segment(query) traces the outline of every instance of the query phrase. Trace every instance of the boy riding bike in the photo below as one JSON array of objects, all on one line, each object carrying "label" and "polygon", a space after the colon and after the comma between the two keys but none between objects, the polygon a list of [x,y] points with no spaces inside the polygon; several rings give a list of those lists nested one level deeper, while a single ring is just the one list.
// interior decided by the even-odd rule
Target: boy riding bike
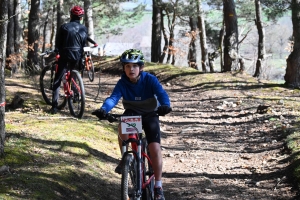
[{"label": "boy riding bike", "polygon": [[[169,97],[156,77],[148,73],[143,71],[144,65],[144,58],[143,54],[140,50],[132,49],[128,49],[120,56],[120,61],[123,67],[123,73],[120,80],[117,83],[110,97],[106,99],[100,109],[97,110],[92,113],[99,118],[105,118],[108,112],[115,106],[116,106],[121,97],[123,98],[123,106],[125,110],[124,115],[142,115],[142,123],[147,140],[153,166],[155,181],[155,186],[154,190],[155,196],[155,200],[165,200],[162,188],[162,159],[160,142],[161,140],[159,120],[158,115],[163,115],[168,114],[171,110]],[[121,129],[119,125],[119,145],[121,150],[123,140],[126,140],[128,136],[120,133]],[[122,168],[122,162],[116,167],[115,172],[121,174]]]}]

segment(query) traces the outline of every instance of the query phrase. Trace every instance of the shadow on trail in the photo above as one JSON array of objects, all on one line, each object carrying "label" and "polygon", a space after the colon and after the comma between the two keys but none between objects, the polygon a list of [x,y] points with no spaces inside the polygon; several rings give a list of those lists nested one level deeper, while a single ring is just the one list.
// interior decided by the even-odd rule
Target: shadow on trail
[{"label": "shadow on trail", "polygon": [[[277,195],[275,199],[273,195],[268,192],[269,189],[273,190],[276,194],[276,188],[280,188],[281,184],[285,184],[286,179],[282,182],[277,183],[278,178],[282,178],[287,174],[288,168],[284,169],[280,169],[277,171],[265,174],[220,174],[198,173],[163,173],[163,178],[167,178],[173,180],[174,185],[168,187],[169,190],[165,192],[165,196],[169,199],[174,199],[178,200],[185,199],[197,199],[201,200],[212,199],[218,199],[222,200],[229,199],[236,199],[237,195],[235,194],[244,194],[244,199],[261,199],[268,200],[272,199],[281,200],[296,200],[298,197],[292,198],[288,198],[284,196],[284,192],[279,199]],[[240,187],[229,183],[232,182],[241,182]],[[270,180],[270,179],[275,180],[267,185],[264,181]],[[189,191],[194,190],[193,195],[190,195]],[[251,194],[248,194],[249,190],[251,190]],[[212,193],[211,195],[208,193]]]},{"label": "shadow on trail", "polygon": [[[9,195],[11,198],[26,199],[65,199],[107,199],[117,200],[120,196],[120,191],[115,191],[119,186],[115,179],[120,179],[114,174],[105,173],[101,163],[117,163],[116,159],[88,146],[85,142],[58,141],[39,139],[30,137],[24,133],[7,133],[7,142],[17,142],[21,144],[26,141],[30,140],[30,144],[36,147],[36,151],[24,153],[22,150],[18,151],[17,150],[10,152],[8,149],[5,157],[10,158],[12,157],[16,159],[9,166],[11,172],[1,176],[1,180],[0,193]],[[14,190],[4,186],[11,183],[20,183],[14,186]],[[92,160],[92,157],[98,161],[91,165],[84,161]],[[107,189],[101,190],[102,186]],[[13,153],[18,155],[10,155]],[[75,149],[73,151],[69,149]]]}]

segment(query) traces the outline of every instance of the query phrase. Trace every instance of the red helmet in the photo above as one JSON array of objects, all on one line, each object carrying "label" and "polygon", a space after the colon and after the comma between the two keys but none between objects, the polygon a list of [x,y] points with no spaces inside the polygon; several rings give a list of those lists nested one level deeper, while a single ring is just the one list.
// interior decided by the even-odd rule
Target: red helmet
[{"label": "red helmet", "polygon": [[70,14],[73,16],[75,16],[82,17],[84,14],[84,10],[79,6],[75,6],[70,10]]}]

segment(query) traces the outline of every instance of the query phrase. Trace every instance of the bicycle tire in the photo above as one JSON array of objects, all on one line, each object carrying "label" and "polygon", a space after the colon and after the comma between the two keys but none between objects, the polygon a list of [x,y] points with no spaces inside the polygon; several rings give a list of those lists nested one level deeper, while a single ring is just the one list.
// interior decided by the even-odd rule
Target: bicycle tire
[{"label": "bicycle tire", "polygon": [[93,82],[94,80],[94,76],[95,70],[94,72],[94,67],[92,59],[90,59],[89,58],[88,63],[90,66],[88,72],[88,76],[90,81]]},{"label": "bicycle tire", "polygon": [[122,171],[121,188],[121,200],[123,200],[134,199],[137,185],[136,183],[137,175],[136,177],[137,167],[137,163],[132,154],[127,154],[122,161],[123,163]]},{"label": "bicycle tire", "polygon": [[[40,88],[42,95],[43,98],[48,105],[52,105],[52,100],[53,92],[52,87],[53,89],[53,83],[55,75],[55,62],[54,64],[46,66],[42,71],[40,75]],[[58,104],[57,108],[60,109],[64,108],[67,102],[64,94],[63,84],[61,82],[60,91],[60,92],[58,100]]]},{"label": "bicycle tire", "polygon": [[[146,182],[154,173],[154,172],[151,165],[146,157],[143,156],[142,158],[143,162],[142,164],[143,174],[143,182]],[[154,200],[154,178],[152,178],[152,180],[150,182],[142,192],[142,200]],[[143,152],[145,152],[150,158],[150,154],[147,141],[146,138],[143,138],[142,141],[142,148]]]},{"label": "bicycle tire", "polygon": [[69,84],[70,89],[73,91],[73,95],[68,98],[68,102],[69,108],[71,115],[72,115],[77,118],[82,118],[85,106],[85,92],[83,82],[79,72],[76,70],[72,70],[71,72]]},{"label": "bicycle tire", "polygon": [[84,112],[85,106],[85,91],[83,82],[79,72],[76,70],[72,70],[70,76],[69,86],[72,91],[73,95],[68,98],[68,102],[69,108],[71,115],[77,118],[82,118]]}]

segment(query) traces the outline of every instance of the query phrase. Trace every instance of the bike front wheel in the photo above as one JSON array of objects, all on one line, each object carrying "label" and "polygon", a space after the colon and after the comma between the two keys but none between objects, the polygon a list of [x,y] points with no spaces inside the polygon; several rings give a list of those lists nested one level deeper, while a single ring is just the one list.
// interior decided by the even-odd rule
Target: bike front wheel
[{"label": "bike front wheel", "polygon": [[95,71],[93,63],[91,59],[88,59],[85,63],[85,65],[81,72],[82,79],[84,76],[85,72],[86,72],[91,83],[92,82],[94,81],[94,75]]},{"label": "bike front wheel", "polygon": [[93,63],[91,59],[89,59],[88,62],[89,67],[88,74],[89,79],[92,83],[94,80],[94,67]]},{"label": "bike front wheel", "polygon": [[[53,87],[54,80],[55,76],[55,62],[54,64],[46,66],[42,71],[40,75],[40,88],[42,95],[43,98],[48,105],[52,105]],[[60,109],[62,109],[66,104],[66,100],[63,87],[63,84],[61,83],[59,96],[58,100],[58,104],[57,108]]]},{"label": "bike front wheel", "polygon": [[[142,200],[154,200],[154,172],[151,164],[148,159],[144,156],[142,157],[143,163],[142,161],[143,179],[144,181],[142,182],[146,182],[150,179],[151,179],[150,182],[142,192]],[[143,152],[150,158],[150,154],[147,141],[146,138],[143,138],[142,143]]]},{"label": "bike front wheel", "polygon": [[77,118],[82,118],[84,112],[85,106],[85,91],[83,82],[79,72],[75,70],[72,70],[71,72],[69,84],[69,87],[72,92],[72,95],[68,98],[68,102],[69,108],[71,115],[72,115]]},{"label": "bike front wheel", "polygon": [[136,185],[137,175],[137,163],[132,154],[127,154],[122,161],[123,163],[122,171],[121,188],[121,200],[135,199],[136,193],[135,195],[136,191],[137,183]]}]

